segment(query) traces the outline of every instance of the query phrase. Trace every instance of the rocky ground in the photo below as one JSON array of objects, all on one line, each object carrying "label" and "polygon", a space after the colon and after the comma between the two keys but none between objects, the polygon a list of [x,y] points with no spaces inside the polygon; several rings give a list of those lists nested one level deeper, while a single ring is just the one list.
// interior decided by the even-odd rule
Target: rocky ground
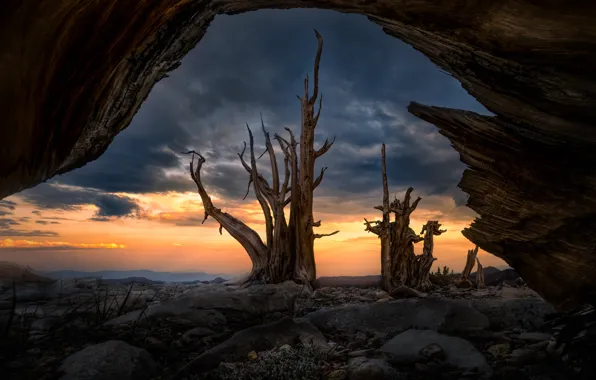
[{"label": "rocky ground", "polygon": [[[244,288],[222,284],[168,284],[148,285],[100,284],[96,281],[69,281],[50,284],[20,284],[14,288],[5,284],[0,295],[0,327],[10,325],[2,334],[0,357],[2,379],[120,380],[137,379],[291,380],[449,379],[561,379],[570,377],[570,370],[544,323],[555,311],[529,288],[506,286],[475,290],[444,286],[427,293],[418,293],[405,288],[390,295],[374,287],[324,287],[311,292],[297,284],[260,285]],[[18,297],[13,306],[13,289]]]}]

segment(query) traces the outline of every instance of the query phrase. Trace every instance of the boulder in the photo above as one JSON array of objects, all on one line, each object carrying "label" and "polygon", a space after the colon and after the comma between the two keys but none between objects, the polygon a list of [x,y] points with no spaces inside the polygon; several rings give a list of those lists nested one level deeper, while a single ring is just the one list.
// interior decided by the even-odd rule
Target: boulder
[{"label": "boulder", "polygon": [[59,380],[144,380],[152,377],[157,367],[150,354],[145,350],[130,345],[122,341],[113,340],[90,346],[67,357],[62,363],[59,369],[61,376]]},{"label": "boulder", "polygon": [[481,299],[472,301],[472,305],[479,311],[487,316],[493,329],[506,329],[515,327],[519,327],[529,330],[534,330],[538,329],[544,324],[546,317],[554,313],[555,309],[541,298],[520,298],[516,299]]},{"label": "boulder", "polygon": [[357,357],[349,361],[348,366],[347,380],[398,380],[405,377],[383,360],[381,359],[373,359],[362,357]]},{"label": "boulder", "polygon": [[230,338],[207,351],[195,359],[182,369],[176,378],[180,378],[191,371],[196,374],[215,368],[222,362],[232,362],[245,360],[251,352],[259,352],[286,345],[292,345],[297,343],[310,344],[322,350],[327,350],[331,348],[323,335],[318,329],[305,319],[301,318],[294,319],[285,317],[278,321],[271,323],[251,327],[236,333]]},{"label": "boulder", "polygon": [[[293,282],[289,281],[280,284],[262,285],[257,285],[246,288],[241,288],[230,286],[212,285],[196,287],[172,299],[159,304],[149,306],[143,313],[143,318],[151,319],[172,316],[189,321],[197,326],[208,327],[227,324],[245,327],[262,322],[266,316],[276,313],[293,311],[296,297],[304,291],[303,287]],[[137,310],[124,315],[107,322],[105,326],[112,326],[133,323],[138,319],[143,311]]]},{"label": "boulder", "polygon": [[[466,374],[473,374],[486,375],[492,372],[485,358],[471,343],[463,339],[438,333],[431,330],[422,330],[410,329],[398,335],[382,346],[380,350],[389,355],[392,361],[403,363],[411,363],[428,360],[427,352],[437,352],[437,345],[442,351],[442,361],[449,366],[457,368],[461,370]],[[432,350],[428,349],[432,346]]]},{"label": "boulder", "polygon": [[181,303],[173,302],[149,306],[146,310],[136,310],[110,320],[104,323],[106,327],[127,325],[139,322],[143,323],[150,320],[170,317],[174,317],[179,321],[193,326],[210,328],[210,327],[226,325],[226,319],[223,314],[215,310],[210,310],[192,309]]},{"label": "boulder", "polygon": [[360,331],[372,334],[379,333],[393,336],[410,328],[428,329],[447,332],[465,332],[486,329],[489,325],[489,319],[472,307],[468,301],[460,301],[424,298],[411,298],[380,303],[376,303],[365,305],[352,305],[328,308],[324,308],[307,314],[304,316],[322,331],[333,331],[349,340],[356,332]]},{"label": "boulder", "polygon": [[396,299],[405,298],[421,298],[426,296],[426,294],[411,288],[404,285],[401,285],[394,289],[389,293],[390,296]]}]

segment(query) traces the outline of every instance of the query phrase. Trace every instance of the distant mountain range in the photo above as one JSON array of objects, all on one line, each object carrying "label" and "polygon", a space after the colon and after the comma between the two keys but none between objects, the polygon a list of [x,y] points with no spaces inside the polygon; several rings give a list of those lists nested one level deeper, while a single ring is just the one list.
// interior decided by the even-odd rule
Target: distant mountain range
[{"label": "distant mountain range", "polygon": [[227,278],[231,278],[235,276],[224,274],[213,274],[202,272],[188,272],[184,273],[172,272],[159,272],[148,270],[107,270],[90,272],[69,270],[58,270],[60,271],[42,272],[37,272],[43,275],[55,279],[60,279],[92,277],[98,277],[107,280],[116,280],[132,278],[144,278],[152,281],[167,282],[182,282],[211,281],[218,277]]},{"label": "distant mountain range", "polygon": [[[510,268],[502,270],[490,266],[483,269],[485,284],[489,286],[495,286],[501,284],[502,282],[509,283],[515,283],[515,280],[520,277],[518,273],[513,269]],[[476,272],[472,272],[469,277],[472,280],[476,281]]]}]

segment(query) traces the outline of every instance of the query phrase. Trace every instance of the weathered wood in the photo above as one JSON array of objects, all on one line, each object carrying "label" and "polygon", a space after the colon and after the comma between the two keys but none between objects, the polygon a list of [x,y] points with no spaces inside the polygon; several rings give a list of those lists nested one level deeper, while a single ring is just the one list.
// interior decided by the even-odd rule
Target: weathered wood
[{"label": "weathered wood", "polygon": [[[408,188],[402,202],[396,198],[389,204],[389,193],[386,169],[386,155],[385,144],[382,144],[382,150],[383,204],[373,208],[382,211],[383,217],[381,221],[370,222],[364,218],[365,230],[379,236],[381,243],[381,266],[382,288],[389,292],[401,286],[406,286],[418,289],[426,289],[432,286],[429,279],[429,273],[435,260],[432,255],[434,247],[433,236],[439,235],[446,230],[441,230],[438,221],[429,221],[423,228],[421,234],[427,233],[424,238],[416,234],[409,226],[411,216],[421,199],[420,197],[410,204],[413,188]],[[416,257],[414,251],[414,244],[425,239],[423,254]]]},{"label": "weathered wood", "polygon": [[478,245],[474,249],[468,250],[466,258],[466,262],[459,281],[454,284],[460,288],[469,288],[473,287],[473,284],[469,277],[476,263],[476,259],[478,250]]},{"label": "weathered wood", "polygon": [[[264,214],[266,242],[263,242],[258,234],[240,221],[214,207],[201,181],[200,170],[206,159],[195,151],[187,152],[193,155],[191,162],[191,176],[197,185],[205,210],[205,221],[209,215],[219,222],[221,227],[227,231],[244,247],[252,261],[253,267],[249,276],[242,281],[248,285],[255,282],[266,283],[276,283],[288,280],[294,280],[312,287],[316,278],[316,269],[314,257],[314,239],[337,234],[339,231],[315,234],[312,228],[321,226],[321,221],[313,222],[313,192],[323,179],[325,167],[315,180],[314,175],[314,161],[330,149],[335,139],[329,143],[327,139],[321,149],[314,150],[314,131],[321,111],[322,101],[319,97],[319,111],[314,115],[314,107],[319,95],[319,68],[323,44],[322,36],[315,30],[318,44],[314,67],[314,84],[313,95],[309,98],[308,74],[304,82],[304,97],[300,98],[302,111],[300,155],[297,151],[298,143],[290,129],[286,128],[289,134],[289,141],[278,135],[274,135],[284,155],[284,178],[281,184],[275,149],[261,117],[261,126],[265,139],[266,149],[260,157],[268,153],[272,174],[271,184],[260,174],[254,149],[254,137],[249,125],[247,127],[249,138],[250,164],[245,161],[244,156],[247,146],[245,142],[243,149],[238,155],[242,165],[249,175],[247,195],[252,184],[255,196]],[[284,209],[290,203],[290,211],[289,224],[286,220]],[[195,171],[193,167],[195,155],[200,157]]]},{"label": "weathered wood", "polygon": [[447,231],[447,230],[440,230],[441,224],[437,221],[428,221],[423,227],[420,235],[424,234],[424,239],[423,254],[416,256],[413,266],[413,277],[411,280],[412,287],[416,289],[425,290],[432,287],[432,284],[429,278],[433,263],[437,259],[433,257],[434,245],[434,236],[438,236]]},{"label": "weathered wood", "polygon": [[477,245],[474,249],[468,250],[467,256],[466,259],[466,263],[462,272],[461,279],[462,281],[466,281],[469,280],[469,277],[476,263],[476,259],[479,247]]},{"label": "weathered wood", "polygon": [[596,183],[596,166],[594,148],[588,149],[577,142],[570,142],[559,136],[549,135],[535,128],[520,128],[497,117],[484,116],[471,112],[438,107],[430,107],[414,103],[409,106],[410,113],[438,126],[441,134],[445,135],[460,154],[460,159],[469,166],[458,186],[470,195],[467,205],[480,216],[461,233],[482,249],[503,259],[525,280],[529,286],[562,311],[581,303],[596,286],[596,277],[589,274],[588,268],[596,268],[596,233],[596,195],[591,192]]},{"label": "weathered wood", "polygon": [[482,289],[486,287],[484,277],[483,267],[480,262],[480,260],[476,257],[477,266],[476,277],[476,286],[478,289]]}]

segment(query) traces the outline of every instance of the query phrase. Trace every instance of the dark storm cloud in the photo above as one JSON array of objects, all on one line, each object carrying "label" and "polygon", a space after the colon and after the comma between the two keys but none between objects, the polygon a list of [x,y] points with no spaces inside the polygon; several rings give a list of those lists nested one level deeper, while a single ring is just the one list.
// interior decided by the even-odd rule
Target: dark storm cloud
[{"label": "dark storm cloud", "polygon": [[15,220],[11,218],[0,218],[0,229],[3,229],[12,228],[10,227],[16,225],[21,224]]},{"label": "dark storm cloud", "polygon": [[35,220],[35,223],[44,225],[53,224],[60,224],[60,222],[54,221],[41,220],[37,220],[36,222]]},{"label": "dark storm cloud", "polygon": [[70,211],[78,209],[84,205],[95,205],[98,209],[95,215],[95,218],[103,219],[111,217],[120,217],[131,216],[139,211],[139,207],[135,200],[131,198],[102,192],[95,190],[60,186],[48,184],[42,184],[18,194],[22,199],[38,207],[45,209],[56,209]]},{"label": "dark storm cloud", "polygon": [[10,229],[6,230],[0,230],[0,237],[57,237],[60,235],[53,231],[31,230],[15,230]]},{"label": "dark storm cloud", "polygon": [[[95,204],[100,208],[96,220],[129,214],[136,209],[133,201],[100,192],[136,192],[197,191],[187,172],[190,157],[177,155],[182,151],[196,148],[207,157],[202,178],[209,191],[225,197],[240,200],[246,190],[247,174],[239,164],[237,155],[247,137],[245,121],[253,127],[259,155],[263,144],[258,112],[262,112],[270,133],[286,134],[282,127],[291,126],[297,134],[301,111],[295,94],[302,94],[304,74],[312,70],[316,44],[313,28],[317,28],[325,39],[321,70],[320,90],[323,94],[323,109],[316,137],[319,145],[328,137],[338,136],[336,144],[318,163],[329,167],[320,190],[323,194],[346,193],[355,195],[380,188],[380,142],[388,145],[388,173],[391,186],[398,188],[412,186],[429,194],[447,194],[462,202],[465,198],[456,187],[464,167],[446,139],[438,134],[435,127],[420,121],[406,112],[408,101],[472,110],[483,113],[488,112],[466,93],[457,81],[440,71],[426,58],[409,46],[383,33],[381,28],[361,16],[314,10],[262,11],[232,16],[218,16],[209,28],[205,37],[184,60],[182,66],[156,86],[128,129],[120,134],[101,158],[53,181],[99,190],[91,191],[40,190],[28,196],[28,200],[40,206],[65,209],[88,203]],[[264,173],[268,172],[268,161],[264,158],[258,162]]]},{"label": "dark storm cloud", "polygon": [[12,214],[16,207],[16,203],[8,200],[0,200],[0,217]]},{"label": "dark storm cloud", "polygon": [[[55,237],[59,235],[55,232],[51,231],[31,230],[14,229],[14,226],[18,226],[22,224],[14,218],[10,218],[2,217],[0,220],[0,237]],[[14,210],[17,205],[13,201],[0,201],[0,207],[5,206],[4,209]],[[26,219],[21,218],[20,217],[21,221],[26,221]]]}]

